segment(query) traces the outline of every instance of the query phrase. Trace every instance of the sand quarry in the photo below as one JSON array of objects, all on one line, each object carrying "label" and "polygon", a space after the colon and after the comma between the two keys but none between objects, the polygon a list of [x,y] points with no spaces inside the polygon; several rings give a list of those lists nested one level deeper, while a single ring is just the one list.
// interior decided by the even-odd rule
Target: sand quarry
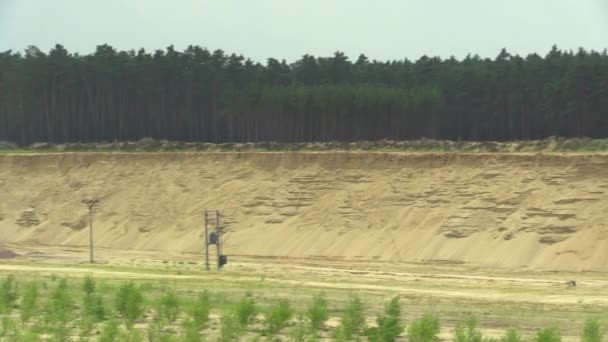
[{"label": "sand quarry", "polygon": [[263,152],[219,153],[98,153],[10,154],[0,155],[0,226],[3,244],[76,247],[88,245],[87,210],[80,200],[91,197],[100,198],[101,204],[95,215],[95,244],[101,248],[182,253],[199,253],[203,250],[202,215],[204,209],[220,209],[225,227],[225,252],[234,257],[285,257],[310,260],[322,258],[351,261],[432,262],[453,262],[482,267],[561,271],[608,271],[608,156],[584,154],[461,154],[354,152]]},{"label": "sand quarry", "polygon": [[[584,319],[603,315],[608,309],[608,226],[608,155],[576,154],[317,152],[221,152],[213,153],[81,153],[0,154],[0,275],[15,274],[20,279],[52,279],[58,275],[75,278],[88,274],[115,282],[130,279],[171,283],[180,291],[207,289],[233,294],[235,298],[251,292],[262,299],[287,297],[302,307],[317,291],[325,291],[338,309],[349,293],[356,292],[367,302],[370,322],[388,298],[399,296],[405,308],[405,322],[429,312],[439,315],[442,322],[441,341],[451,341],[454,326],[469,314],[477,316],[486,336],[500,336],[506,328],[517,327],[528,337],[541,327],[558,326],[566,341],[578,341]],[[205,208],[221,210],[228,265],[223,272],[204,272],[202,214]],[[96,196],[102,202],[95,214],[96,265],[88,265],[87,209],[80,200]],[[568,286],[567,281],[576,279],[577,287]],[[327,324],[337,324],[334,315]]]}]

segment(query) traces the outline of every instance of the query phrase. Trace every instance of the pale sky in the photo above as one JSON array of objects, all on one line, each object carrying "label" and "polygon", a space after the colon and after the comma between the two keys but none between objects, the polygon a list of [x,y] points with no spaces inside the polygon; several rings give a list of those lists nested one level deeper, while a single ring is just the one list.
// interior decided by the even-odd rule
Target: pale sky
[{"label": "pale sky", "polygon": [[608,48],[608,0],[292,0],[5,0],[0,0],[0,50],[22,50],[31,44],[46,51],[58,42],[73,52],[88,53],[94,51],[96,45],[107,43],[121,50],[144,48],[152,50],[173,45],[180,50],[191,44],[242,54],[257,61],[264,61],[269,57],[294,61],[306,53],[318,56],[328,56],[339,50],[354,58],[364,52],[370,59],[389,60],[407,58],[414,60],[423,55],[463,58],[468,53],[477,53],[483,57],[495,57],[504,46],[511,52],[524,55],[533,52],[546,53],[554,43],[563,49],[583,48],[601,50]]}]

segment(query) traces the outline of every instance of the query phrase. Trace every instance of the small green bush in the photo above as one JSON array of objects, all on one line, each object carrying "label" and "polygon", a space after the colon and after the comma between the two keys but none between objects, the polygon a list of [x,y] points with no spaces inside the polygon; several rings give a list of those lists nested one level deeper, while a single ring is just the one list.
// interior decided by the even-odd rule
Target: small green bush
[{"label": "small green bush", "polygon": [[559,332],[557,328],[551,327],[550,328],[546,328],[539,330],[534,338],[534,342],[561,342],[561,337]]},{"label": "small green bush", "polygon": [[202,337],[195,321],[190,319],[183,322],[183,333],[182,340],[186,342],[200,342],[202,341]]},{"label": "small green bush", "polygon": [[104,320],[106,315],[105,307],[103,303],[103,299],[96,291],[96,286],[95,282],[93,278],[89,276],[84,278],[82,287],[83,295],[83,303],[82,307],[84,316],[91,319],[95,322],[99,322]]},{"label": "small green bush", "polygon": [[401,307],[398,297],[394,297],[390,302],[386,304],[383,314],[377,318],[377,322],[378,326],[373,328],[368,329],[366,334],[370,342],[393,342],[402,333],[404,329],[401,323]]},{"label": "small green bush", "polygon": [[482,336],[481,332],[477,327],[477,319],[474,317],[469,317],[465,322],[458,325],[455,329],[455,342],[482,342]]},{"label": "small green bush", "polygon": [[258,311],[255,302],[253,298],[243,298],[238,303],[235,308],[235,313],[240,325],[244,327],[248,326],[249,324],[256,315]]},{"label": "small green bush", "polygon": [[507,330],[504,336],[500,338],[500,342],[523,342],[524,339],[522,337],[518,330],[512,328]]},{"label": "small green bush", "polygon": [[199,295],[197,300],[193,303],[190,309],[190,313],[192,318],[196,325],[199,330],[203,329],[209,319],[209,315],[211,307],[210,302],[210,298],[209,293],[205,291]]},{"label": "small green bush", "polygon": [[38,292],[38,285],[34,282],[26,284],[23,294],[20,306],[20,315],[22,324],[26,324],[37,312]]},{"label": "small green bush", "polygon": [[217,342],[229,342],[238,341],[240,336],[242,332],[241,325],[237,316],[234,311],[228,311],[224,312],[220,318],[220,335]]},{"label": "small green bush", "polygon": [[0,309],[4,312],[11,311],[18,297],[17,291],[17,287],[15,278],[12,274],[4,278],[0,286]]},{"label": "small green bush", "polygon": [[72,309],[73,303],[71,294],[69,290],[67,280],[65,278],[61,279],[56,287],[51,294],[47,307],[47,319],[54,323],[61,323],[65,325],[72,318]]},{"label": "small green bush", "polygon": [[86,341],[88,336],[90,335],[95,323],[93,318],[89,316],[85,315],[84,315],[80,318],[79,323],[80,341]]},{"label": "small green bush", "polygon": [[439,319],[435,316],[429,314],[425,314],[422,318],[412,321],[408,326],[407,333],[409,341],[414,342],[433,342],[438,341],[438,335],[440,331],[440,326]]},{"label": "small green bush", "polygon": [[6,315],[2,315],[0,319],[0,336],[1,340],[5,341],[4,337],[11,337],[11,336],[14,332],[14,331],[18,329],[16,323],[10,316]]},{"label": "small green bush", "polygon": [[602,333],[599,321],[596,319],[587,319],[585,324],[581,338],[581,342],[601,342],[603,338],[603,333]]},{"label": "small green bush", "polygon": [[177,318],[179,314],[180,310],[180,303],[179,299],[174,291],[169,291],[161,297],[159,304],[159,311],[158,313],[161,318],[170,322],[174,322]]},{"label": "small green bush", "polygon": [[125,324],[128,329],[131,329],[136,320],[141,317],[144,312],[144,297],[143,292],[140,287],[135,285],[132,281],[122,284],[118,289],[116,297],[116,309],[122,316],[125,321]]},{"label": "small green bush", "polygon": [[314,296],[312,302],[306,311],[306,317],[308,321],[311,331],[316,332],[321,329],[326,320],[329,318],[328,311],[328,305],[326,297],[324,293],[319,294]]},{"label": "small green bush", "polygon": [[119,328],[117,323],[115,319],[110,319],[112,320],[107,321],[103,327],[99,340],[101,342],[112,342],[116,341],[119,334]]},{"label": "small green bush", "polygon": [[341,319],[341,323],[335,331],[334,338],[339,341],[351,341],[362,332],[365,326],[364,306],[358,296],[351,294],[347,300]]},{"label": "small green bush", "polygon": [[267,329],[270,334],[275,334],[285,327],[294,314],[292,307],[287,299],[281,299],[278,303],[270,308],[267,313],[266,318]]}]

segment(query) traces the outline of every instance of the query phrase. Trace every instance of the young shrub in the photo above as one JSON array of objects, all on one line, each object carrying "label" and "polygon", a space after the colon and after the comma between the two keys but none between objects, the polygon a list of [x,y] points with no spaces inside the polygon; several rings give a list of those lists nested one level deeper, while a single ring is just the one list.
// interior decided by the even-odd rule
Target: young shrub
[{"label": "young shrub", "polygon": [[89,336],[91,333],[94,327],[94,323],[93,319],[89,316],[83,315],[84,316],[80,317],[79,324],[79,331],[80,341],[87,341]]},{"label": "young shrub", "polygon": [[32,283],[27,284],[24,290],[20,306],[20,315],[22,324],[24,325],[35,315],[37,310],[38,294],[38,285],[34,282],[30,282]]},{"label": "young shrub", "polygon": [[455,329],[455,342],[482,342],[482,335],[477,326],[477,319],[474,317],[469,317],[465,322],[458,325]]},{"label": "young shrub", "polygon": [[95,282],[93,278],[87,275],[84,280],[82,285],[83,297],[83,314],[90,320],[94,322],[99,322],[104,320],[106,315],[105,308],[103,304],[103,300],[101,296],[96,293],[96,286]]},{"label": "young shrub", "polygon": [[72,317],[73,303],[71,294],[69,290],[67,280],[63,277],[59,282],[51,294],[47,307],[47,313],[46,317],[47,321],[50,325],[50,331],[56,340],[63,341],[67,339],[71,332],[72,327],[70,324]]},{"label": "young shrub", "polygon": [[270,334],[275,334],[287,325],[288,321],[292,318],[294,312],[288,300],[286,299],[281,299],[278,304],[271,307],[267,313],[266,318],[267,329]]},{"label": "young shrub", "polygon": [[438,335],[440,331],[440,326],[439,319],[435,316],[429,314],[425,314],[422,318],[412,321],[408,326],[407,333],[409,341],[414,342],[433,342],[438,341]]},{"label": "young shrub", "polygon": [[601,342],[603,338],[603,333],[602,333],[599,321],[596,319],[587,319],[585,324],[581,338],[581,342]]},{"label": "young shrub", "polygon": [[101,332],[101,336],[99,337],[99,341],[102,342],[113,342],[117,340],[119,333],[119,328],[117,323],[115,319],[111,319],[105,323]]},{"label": "young shrub", "polygon": [[116,297],[116,309],[122,316],[125,321],[126,327],[130,330],[133,326],[136,320],[141,317],[144,312],[144,298],[142,290],[131,281],[122,284],[118,289]]},{"label": "young shrub", "polygon": [[239,341],[239,338],[242,332],[242,327],[236,314],[232,311],[224,312],[220,318],[220,335],[217,342],[230,342]]},{"label": "young shrub", "polygon": [[368,329],[367,334],[369,341],[388,342],[393,342],[402,333],[404,328],[401,323],[401,308],[398,296],[394,297],[390,302],[386,304],[383,315],[379,316],[377,319],[378,326],[373,328]]},{"label": "young shrub", "polygon": [[353,341],[357,335],[361,334],[365,324],[364,308],[362,303],[358,296],[354,295],[350,295],[347,301],[345,308],[341,317],[341,325],[335,330],[334,338],[338,341]]},{"label": "young shrub", "polygon": [[193,303],[190,309],[190,314],[198,329],[200,330],[204,328],[209,319],[209,315],[211,307],[210,302],[209,293],[205,291],[199,295],[197,300]]},{"label": "young shrub", "polygon": [[16,330],[17,326],[17,325],[11,317],[7,315],[3,315],[0,319],[0,336],[1,340],[5,340],[4,337],[10,337],[11,334]]},{"label": "young shrub", "polygon": [[169,322],[174,322],[177,318],[179,314],[180,309],[180,305],[179,300],[177,296],[173,291],[170,291],[161,297],[159,304],[159,311],[158,313],[161,319],[166,320]]},{"label": "young shrub", "polygon": [[534,342],[561,342],[561,337],[559,332],[556,328],[552,327],[550,328],[546,328],[539,330],[534,338]]},{"label": "young shrub", "polygon": [[4,278],[0,286],[0,309],[3,312],[10,312],[12,309],[18,297],[15,277],[12,274]]},{"label": "young shrub", "polygon": [[500,342],[523,342],[524,340],[520,333],[515,329],[512,328],[507,330],[504,336],[500,338]]},{"label": "young shrub", "polygon": [[197,326],[197,323],[193,320],[189,319],[183,322],[183,333],[182,340],[186,342],[201,342],[202,340],[202,336],[200,335],[200,331]]},{"label": "young shrub", "polygon": [[242,298],[235,308],[235,313],[240,324],[243,328],[247,327],[252,320],[256,315],[258,311],[255,302],[253,298]]},{"label": "young shrub", "polygon": [[311,304],[307,309],[305,314],[311,331],[316,333],[320,330],[327,319],[329,318],[328,313],[328,305],[326,297],[324,293],[321,293],[314,296]]}]

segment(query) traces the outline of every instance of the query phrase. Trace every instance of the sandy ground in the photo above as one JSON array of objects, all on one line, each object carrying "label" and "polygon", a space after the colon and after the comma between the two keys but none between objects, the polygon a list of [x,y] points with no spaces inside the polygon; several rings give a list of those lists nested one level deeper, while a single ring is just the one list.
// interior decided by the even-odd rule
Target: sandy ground
[{"label": "sandy ground", "polygon": [[80,200],[91,197],[99,198],[102,204],[95,212],[95,241],[97,246],[115,249],[197,253],[202,249],[202,214],[205,208],[221,210],[226,253],[231,255],[300,258],[331,258],[351,261],[430,262],[462,262],[474,266],[537,270],[608,271],[608,200],[608,156],[586,154],[493,154],[325,152],[239,153],[79,153],[24,155],[0,155],[0,243],[25,243],[41,245],[83,246],[88,244],[87,210]]}]

